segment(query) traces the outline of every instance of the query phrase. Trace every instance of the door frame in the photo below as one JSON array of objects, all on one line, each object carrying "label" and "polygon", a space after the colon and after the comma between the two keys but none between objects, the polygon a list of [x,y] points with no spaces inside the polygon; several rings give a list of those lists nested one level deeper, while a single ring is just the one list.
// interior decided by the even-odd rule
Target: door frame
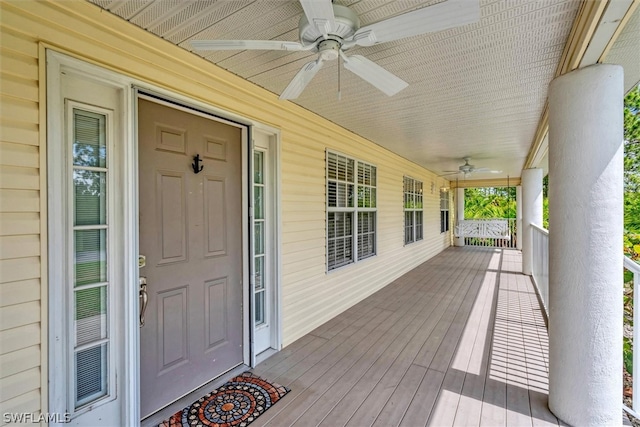
[{"label": "door frame", "polygon": [[[252,344],[253,328],[249,261],[253,232],[250,228],[249,212],[253,205],[249,198],[252,181],[249,176],[250,164],[253,155],[252,134],[253,128],[269,134],[274,146],[273,166],[275,173],[273,191],[276,217],[273,222],[274,252],[273,258],[275,302],[276,351],[282,349],[281,332],[281,263],[280,158],[281,137],[279,129],[233,113],[186,95],[171,91],[138,79],[99,66],[57,49],[46,48],[46,108],[47,112],[46,149],[48,161],[47,175],[49,208],[48,214],[48,283],[52,285],[61,281],[64,276],[60,262],[56,262],[56,245],[65,238],[59,215],[64,210],[59,196],[61,192],[59,160],[55,155],[56,148],[64,143],[63,130],[58,120],[64,109],[61,93],[61,72],[68,72],[122,89],[122,119],[125,139],[119,165],[122,176],[122,203],[120,215],[122,236],[135,236],[130,239],[121,238],[124,250],[122,283],[128,283],[123,290],[123,305],[119,313],[123,319],[120,332],[122,346],[118,355],[123,362],[123,372],[118,373],[118,382],[122,400],[122,422],[133,426],[140,422],[140,375],[138,269],[139,242],[138,209],[138,173],[137,98],[144,93],[171,106],[209,118],[213,117],[244,126],[242,151],[243,227],[243,363],[255,367],[255,356]],[[59,366],[60,360],[66,360],[66,352],[60,337],[66,329],[61,321],[63,292],[50,285],[48,292],[48,366]],[[65,413],[66,395],[57,384],[66,384],[66,370],[49,369],[49,412]]]}]

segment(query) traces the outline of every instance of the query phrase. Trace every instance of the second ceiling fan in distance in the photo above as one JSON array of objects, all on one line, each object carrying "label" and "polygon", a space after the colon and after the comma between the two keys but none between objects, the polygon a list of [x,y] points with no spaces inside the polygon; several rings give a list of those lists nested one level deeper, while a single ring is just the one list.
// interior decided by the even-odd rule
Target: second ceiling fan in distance
[{"label": "second ceiling fan in distance", "polygon": [[470,163],[471,159],[468,155],[461,160],[464,160],[464,164],[460,166],[457,171],[445,171],[445,174],[439,176],[445,176],[459,174],[463,174],[464,178],[468,177],[470,174],[475,173],[481,172],[488,173],[500,173],[503,171],[496,170],[492,170],[488,168],[478,168],[474,165]]}]

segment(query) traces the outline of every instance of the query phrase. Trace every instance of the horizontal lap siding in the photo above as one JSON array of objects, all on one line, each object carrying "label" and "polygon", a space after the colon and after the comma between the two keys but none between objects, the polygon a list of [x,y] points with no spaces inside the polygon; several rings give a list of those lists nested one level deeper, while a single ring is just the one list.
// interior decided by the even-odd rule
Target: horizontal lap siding
[{"label": "horizontal lap siding", "polygon": [[0,412],[36,412],[41,410],[42,357],[41,338],[41,253],[40,221],[41,203],[40,182],[39,115],[38,46],[35,39],[22,32],[3,19],[0,28],[0,275]]},{"label": "horizontal lap siding", "polygon": [[[0,92],[2,136],[0,144],[0,267],[10,269],[0,294],[9,305],[0,309],[24,319],[13,323],[9,330],[0,330],[1,357],[10,352],[25,352],[30,357],[19,358],[20,353],[0,358],[10,374],[0,383],[3,387],[22,375],[24,384],[33,384],[35,352],[39,345],[40,302],[38,297],[40,252],[40,177],[38,168],[45,153],[39,150],[38,95],[38,40],[51,47],[204,102],[234,114],[256,120],[281,130],[282,295],[283,341],[287,345],[448,246],[448,236],[439,233],[439,188],[444,182],[420,167],[291,103],[279,101],[277,97],[107,13],[88,3],[6,2],[1,5],[2,64],[0,68],[2,87]],[[328,148],[376,165],[378,169],[378,256],[327,274],[325,262],[325,152]],[[403,240],[402,180],[404,173],[423,181],[425,189],[424,240],[404,247]],[[12,405],[37,410],[39,382],[18,396],[5,395]],[[28,335],[22,344],[12,332],[18,329]]]},{"label": "horizontal lap siding", "polygon": [[[352,135],[347,139],[314,135],[291,135],[297,139],[289,142],[283,138],[282,158],[283,194],[283,300],[285,344],[301,336],[387,284],[410,269],[439,252],[448,245],[449,234],[440,234],[439,190],[445,181],[412,163],[380,147]],[[377,256],[326,273],[325,152],[327,148],[376,165],[378,198],[377,223]],[[403,178],[404,174],[423,181],[425,194],[424,224],[424,240],[404,247]],[[298,215],[303,212],[308,213],[303,218]],[[435,188],[431,194],[431,182]],[[299,206],[304,203],[310,206]]]}]

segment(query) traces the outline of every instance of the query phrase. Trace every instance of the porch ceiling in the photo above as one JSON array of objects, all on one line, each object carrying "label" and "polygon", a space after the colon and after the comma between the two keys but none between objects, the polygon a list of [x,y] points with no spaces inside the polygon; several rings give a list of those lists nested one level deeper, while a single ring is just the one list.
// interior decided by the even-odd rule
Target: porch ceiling
[{"label": "porch ceiling", "polygon": [[[480,0],[481,18],[479,22],[452,29],[369,47],[354,48],[348,54],[360,54],[376,62],[409,83],[409,87],[393,97],[388,97],[347,71],[341,71],[342,100],[337,100],[338,62],[327,63],[295,103],[347,129],[379,144],[439,174],[458,169],[464,156],[471,156],[473,165],[503,172],[499,174],[474,174],[473,179],[519,177],[532,143],[545,105],[548,84],[553,78],[581,3],[577,0]],[[199,39],[298,40],[298,21],[303,12],[297,0],[182,1],[176,0],[88,0],[101,7],[187,50],[192,50],[189,41]],[[315,57],[315,53],[275,51],[219,51],[193,53],[276,94],[280,94],[300,68]],[[418,8],[429,6],[443,0],[335,0],[334,3],[350,7],[365,25]]]},{"label": "porch ceiling", "polygon": [[640,6],[636,8],[609,51],[606,56],[605,63],[618,64],[623,66],[624,70],[624,90],[627,92],[637,85],[640,78]]}]

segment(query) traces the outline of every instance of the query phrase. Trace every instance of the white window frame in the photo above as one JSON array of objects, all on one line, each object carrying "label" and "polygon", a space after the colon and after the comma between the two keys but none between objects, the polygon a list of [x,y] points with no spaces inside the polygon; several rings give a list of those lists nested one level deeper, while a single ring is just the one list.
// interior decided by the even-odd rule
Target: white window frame
[{"label": "white window frame", "polygon": [[[421,181],[406,175],[403,178],[403,203],[404,213],[403,217],[404,225],[404,245],[415,243],[424,239],[424,216],[423,212],[424,204],[424,183]],[[407,222],[406,224],[407,213],[411,213],[412,218],[411,231],[411,240],[407,240]],[[407,197],[411,198],[414,204],[413,207],[407,207]],[[417,218],[420,217],[420,229],[419,234],[417,228]],[[410,189],[406,188],[409,183]]]},{"label": "white window frame", "polygon": [[[326,240],[326,268],[327,272],[331,272],[366,259],[377,256],[378,217],[377,212],[377,166],[371,163],[363,161],[336,151],[327,149],[325,157],[325,167],[326,213],[325,217],[326,221],[326,228],[325,232]],[[329,248],[329,213],[350,213],[352,216],[352,231],[351,235],[352,249],[351,251],[352,255],[351,261],[335,266],[330,267],[329,262],[330,257]],[[367,213],[370,212],[374,213],[373,230],[373,252],[363,257],[359,257],[358,239],[359,235],[358,230],[359,227],[358,220],[359,213]],[[353,206],[345,207],[333,207],[329,205],[329,182],[345,182],[349,185],[353,185]],[[329,178],[329,154],[342,157],[354,162],[353,181],[339,181]],[[374,198],[375,202],[373,207],[358,207],[358,186],[373,190]],[[373,168],[374,177],[374,181],[373,185],[363,184],[359,184],[358,179],[358,172],[360,166]]]},{"label": "white window frame", "polygon": [[[255,317],[255,307],[253,307],[254,282],[253,275],[255,271],[255,266],[251,265],[251,295],[252,307],[251,312],[252,336],[251,367],[255,366],[275,352],[282,348],[281,331],[281,293],[280,289],[281,277],[281,270],[279,262],[281,258],[280,229],[281,208],[280,187],[280,133],[274,129],[259,125],[255,125],[251,127],[252,150],[250,158],[252,162],[251,181],[253,187],[253,154],[257,151],[263,152],[266,166],[264,183],[266,200],[264,205],[266,234],[265,248],[265,273],[270,297],[267,306],[267,314],[269,325],[269,348],[259,353],[255,346],[256,335],[264,325],[256,327],[253,322]],[[252,247],[251,251],[253,255],[255,241],[254,228],[254,221],[250,227],[252,235]],[[253,193],[250,198],[251,202],[251,217],[254,218],[254,205]],[[263,138],[259,141],[257,135],[265,136],[268,142]]]},{"label": "white window frame", "polygon": [[[113,401],[136,402],[138,393],[137,364],[124,363],[125,360],[137,360],[137,328],[125,328],[128,319],[138,315],[137,289],[131,288],[132,292],[123,285],[137,277],[137,262],[123,263],[117,268],[113,261],[116,257],[133,261],[134,244],[123,237],[134,233],[134,223],[137,219],[137,206],[133,203],[116,210],[116,191],[126,196],[137,191],[137,174],[131,166],[136,162],[134,147],[129,142],[133,140],[133,129],[125,118],[129,117],[132,98],[130,87],[125,78],[105,70],[47,49],[47,136],[48,221],[47,228],[48,250],[48,334],[49,338],[48,359],[51,365],[49,371],[48,409],[50,413],[69,413],[72,419],[90,414],[107,419],[112,415]],[[73,307],[73,290],[70,285],[73,268],[73,223],[73,188],[70,137],[66,132],[71,122],[67,113],[75,107],[100,114],[108,112],[111,116],[110,124],[119,123],[109,131],[112,135],[107,166],[109,170],[107,210],[112,209],[107,239],[108,283],[119,285],[109,287],[107,303],[110,307],[109,334],[111,345],[109,361],[110,366],[109,391],[107,395],[75,410],[73,367],[74,332],[69,320]],[[62,73],[114,88],[121,94],[117,113],[80,102],[64,101],[60,77]],[[125,404],[119,418],[131,423],[139,422],[138,405]]]}]

